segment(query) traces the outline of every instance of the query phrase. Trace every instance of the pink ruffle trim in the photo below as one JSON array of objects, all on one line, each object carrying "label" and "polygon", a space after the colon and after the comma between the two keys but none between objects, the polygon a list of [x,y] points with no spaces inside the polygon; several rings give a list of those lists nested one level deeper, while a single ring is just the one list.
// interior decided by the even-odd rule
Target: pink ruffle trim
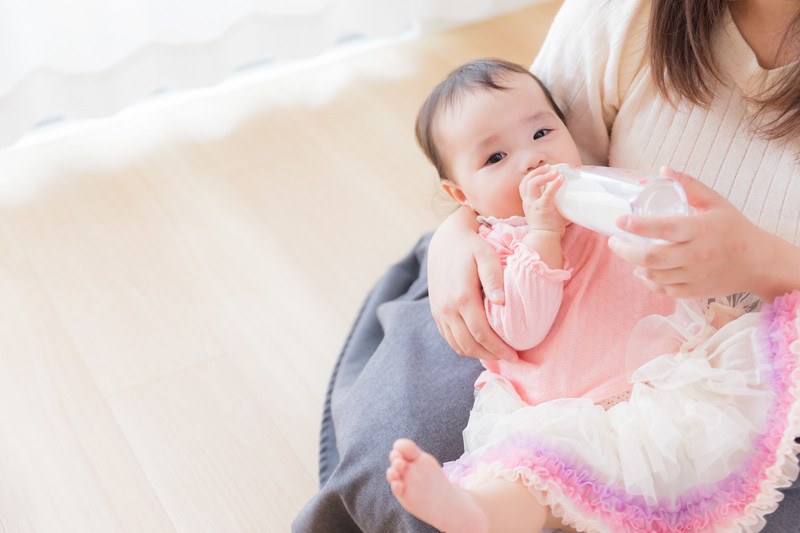
[{"label": "pink ruffle trim", "polygon": [[725,526],[744,531],[758,531],[764,526],[764,515],[775,510],[782,496],[777,490],[791,485],[798,473],[797,455],[800,449],[794,440],[800,430],[800,371],[797,366],[800,355],[800,316],[800,291],[795,291],[764,307],[757,335],[758,352],[772,370],[766,381],[774,393],[774,400],[766,416],[768,429],[754,440],[754,451],[747,464],[719,482],[696,487],[676,500],[647,505],[641,497],[627,493],[621,486],[600,482],[591,467],[573,458],[561,457],[546,445],[546,437],[532,432],[520,432],[513,437],[444,466],[453,483],[472,483],[499,477],[513,481],[522,480],[544,504],[549,505],[555,515],[578,530],[592,532],[696,532]]},{"label": "pink ruffle trim", "polygon": [[517,242],[512,245],[512,253],[508,258],[509,263],[516,261],[519,262],[521,271],[555,282],[563,282],[569,280],[572,275],[572,269],[566,256],[562,257],[563,264],[561,269],[552,269],[546,263],[542,261],[538,252],[521,242]]}]

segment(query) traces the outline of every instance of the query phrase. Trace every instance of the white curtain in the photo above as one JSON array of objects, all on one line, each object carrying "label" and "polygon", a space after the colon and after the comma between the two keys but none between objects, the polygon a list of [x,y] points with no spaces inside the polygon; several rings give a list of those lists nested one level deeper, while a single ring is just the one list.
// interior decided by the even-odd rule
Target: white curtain
[{"label": "white curtain", "polygon": [[338,41],[350,36],[387,37],[402,34],[417,23],[429,21],[457,23],[467,22],[533,3],[527,0],[0,0],[0,148],[13,143],[35,124],[58,118],[83,118],[109,115],[156,91],[208,86],[227,78],[234,70],[257,62],[308,57],[325,51]]}]

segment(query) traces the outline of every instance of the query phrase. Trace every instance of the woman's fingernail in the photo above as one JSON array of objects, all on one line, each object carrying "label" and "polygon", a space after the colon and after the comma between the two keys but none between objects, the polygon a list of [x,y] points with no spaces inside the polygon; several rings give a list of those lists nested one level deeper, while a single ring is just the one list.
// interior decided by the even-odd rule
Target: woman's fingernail
[{"label": "woman's fingernail", "polygon": [[660,174],[663,176],[675,179],[677,178],[677,173],[671,168],[666,166],[662,166],[660,169]]}]

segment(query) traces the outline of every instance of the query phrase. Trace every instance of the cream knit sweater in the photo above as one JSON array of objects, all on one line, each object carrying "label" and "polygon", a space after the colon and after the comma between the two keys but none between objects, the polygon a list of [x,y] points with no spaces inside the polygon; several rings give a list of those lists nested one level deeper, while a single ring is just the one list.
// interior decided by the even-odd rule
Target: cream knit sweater
[{"label": "cream knit sweater", "polygon": [[789,141],[766,141],[751,130],[747,96],[757,94],[758,88],[780,73],[780,69],[763,70],[727,12],[724,28],[718,33],[715,46],[722,77],[715,90],[716,99],[708,110],[686,104],[675,108],[659,95],[652,82],[645,50],[645,39],[650,9],[650,0],[565,0],[532,69],[550,89],[567,116],[567,124],[581,151],[583,162],[656,172],[662,166],[668,166],[697,178],[723,195],[761,227],[800,246],[800,138]]}]

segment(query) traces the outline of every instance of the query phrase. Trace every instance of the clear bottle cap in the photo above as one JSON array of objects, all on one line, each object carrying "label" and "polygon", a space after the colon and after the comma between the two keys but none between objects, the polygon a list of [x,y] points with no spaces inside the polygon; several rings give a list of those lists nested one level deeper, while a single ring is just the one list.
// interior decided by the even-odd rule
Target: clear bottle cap
[{"label": "clear bottle cap", "polygon": [[555,198],[556,207],[565,218],[584,227],[610,235],[622,234],[632,238],[641,239],[643,238],[625,232],[616,226],[616,219],[622,215],[633,214],[651,216],[680,216],[689,214],[689,206],[683,187],[675,180],[664,176],[649,174],[642,172],[610,167],[557,164],[552,167],[566,178]]}]

